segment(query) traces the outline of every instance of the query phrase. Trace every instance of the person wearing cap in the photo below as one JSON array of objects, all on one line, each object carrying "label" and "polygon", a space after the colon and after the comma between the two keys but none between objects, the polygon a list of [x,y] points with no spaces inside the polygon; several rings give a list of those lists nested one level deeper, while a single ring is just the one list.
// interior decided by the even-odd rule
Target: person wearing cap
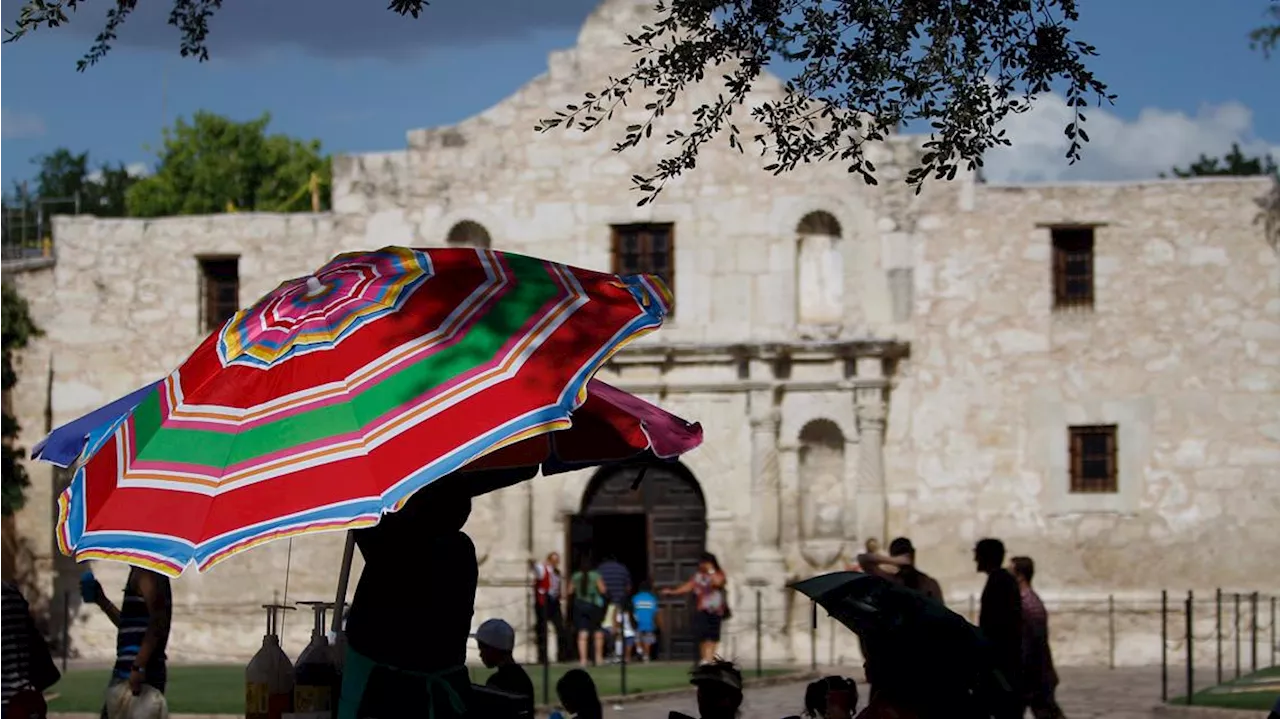
[{"label": "person wearing cap", "polygon": [[527,698],[528,708],[532,710],[534,702],[534,684],[524,668],[515,661],[513,655],[515,640],[515,632],[511,625],[503,619],[493,618],[482,623],[475,633],[481,660],[485,667],[496,670],[485,683],[488,688]]},{"label": "person wearing cap", "polygon": [[[743,700],[743,685],[741,673],[730,661],[715,660],[709,663],[701,665],[692,672],[690,681],[696,688],[699,719],[736,719]],[[674,711],[670,713],[671,719],[689,719],[684,715]]]}]

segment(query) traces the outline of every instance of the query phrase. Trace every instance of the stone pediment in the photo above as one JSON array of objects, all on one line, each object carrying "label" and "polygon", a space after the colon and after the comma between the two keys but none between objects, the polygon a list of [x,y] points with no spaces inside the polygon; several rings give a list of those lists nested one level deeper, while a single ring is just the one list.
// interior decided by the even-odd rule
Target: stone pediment
[{"label": "stone pediment", "polygon": [[[602,91],[609,78],[627,73],[637,57],[626,43],[627,36],[636,34],[661,17],[654,10],[654,0],[604,0],[588,17],[581,28],[575,46],[550,53],[546,71],[534,77],[513,93],[489,108],[453,125],[411,130],[406,134],[410,149],[462,148],[489,141],[481,139],[484,135],[513,129],[533,135],[533,128],[539,120],[551,117],[567,105],[580,103],[585,93]],[[612,145],[620,139],[624,128],[647,117],[645,102],[638,96],[616,109],[613,120],[587,136],[590,144]],[[670,116],[681,117],[698,105],[713,100],[723,89],[720,78],[725,72],[708,72],[709,81],[687,89],[682,100],[666,112]],[[776,77],[766,72],[754,84],[752,97],[756,102],[781,98],[785,85]],[[655,126],[655,136],[666,130]],[[650,144],[663,145],[656,140]]]}]

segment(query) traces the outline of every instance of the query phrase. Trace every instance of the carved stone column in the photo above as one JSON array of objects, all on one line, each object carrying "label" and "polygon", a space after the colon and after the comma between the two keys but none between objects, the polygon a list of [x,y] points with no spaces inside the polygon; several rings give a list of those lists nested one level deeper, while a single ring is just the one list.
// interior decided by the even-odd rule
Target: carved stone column
[{"label": "carved stone column", "polygon": [[780,482],[778,448],[778,429],[780,422],[780,413],[769,392],[757,392],[752,395],[749,421],[751,430],[751,474],[752,500],[752,546],[748,559],[749,566],[761,562],[781,564],[780,539]]},{"label": "carved stone column", "polygon": [[886,382],[883,376],[882,361],[878,358],[858,358],[857,363],[857,384],[854,392],[859,432],[857,526],[864,535],[878,537],[883,544],[888,542],[886,487],[883,452],[887,409],[885,399]]},{"label": "carved stone column", "polygon": [[779,539],[780,551],[785,558],[793,558],[799,550],[799,544],[802,538],[800,527],[800,504],[801,500],[799,462],[799,444],[794,441],[780,441],[778,449],[779,457],[780,490],[779,497],[781,507],[779,519],[780,524]]}]

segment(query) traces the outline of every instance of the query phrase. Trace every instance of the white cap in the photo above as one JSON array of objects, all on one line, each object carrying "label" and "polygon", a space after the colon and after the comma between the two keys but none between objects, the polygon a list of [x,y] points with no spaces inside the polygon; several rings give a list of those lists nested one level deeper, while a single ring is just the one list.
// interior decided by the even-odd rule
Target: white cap
[{"label": "white cap", "polygon": [[474,635],[477,642],[497,650],[510,652],[514,649],[515,639],[515,632],[511,625],[502,619],[493,618],[486,621],[479,626]]}]

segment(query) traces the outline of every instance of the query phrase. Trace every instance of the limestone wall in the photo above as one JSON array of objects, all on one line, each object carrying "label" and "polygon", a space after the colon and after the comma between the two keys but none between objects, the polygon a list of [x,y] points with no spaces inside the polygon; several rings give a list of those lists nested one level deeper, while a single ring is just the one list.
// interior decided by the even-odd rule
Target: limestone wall
[{"label": "limestone wall", "polygon": [[[922,551],[921,562],[949,588],[971,592],[978,582],[970,561],[972,541],[986,535],[1003,537],[1011,552],[1037,558],[1040,584],[1050,591],[1101,591],[1224,586],[1277,590],[1273,558],[1280,549],[1280,494],[1280,273],[1275,250],[1266,243],[1254,199],[1269,189],[1270,180],[1259,178],[1094,185],[978,188],[972,209],[938,206],[919,221],[926,239],[916,281],[917,303],[912,357],[903,366],[890,411],[887,457],[893,531],[911,534]],[[1051,311],[1050,242],[1047,224],[1096,223],[1096,308],[1091,312],[1061,313]],[[1063,441],[1069,424],[1120,423],[1120,494],[1108,497],[1067,496]]]}]

